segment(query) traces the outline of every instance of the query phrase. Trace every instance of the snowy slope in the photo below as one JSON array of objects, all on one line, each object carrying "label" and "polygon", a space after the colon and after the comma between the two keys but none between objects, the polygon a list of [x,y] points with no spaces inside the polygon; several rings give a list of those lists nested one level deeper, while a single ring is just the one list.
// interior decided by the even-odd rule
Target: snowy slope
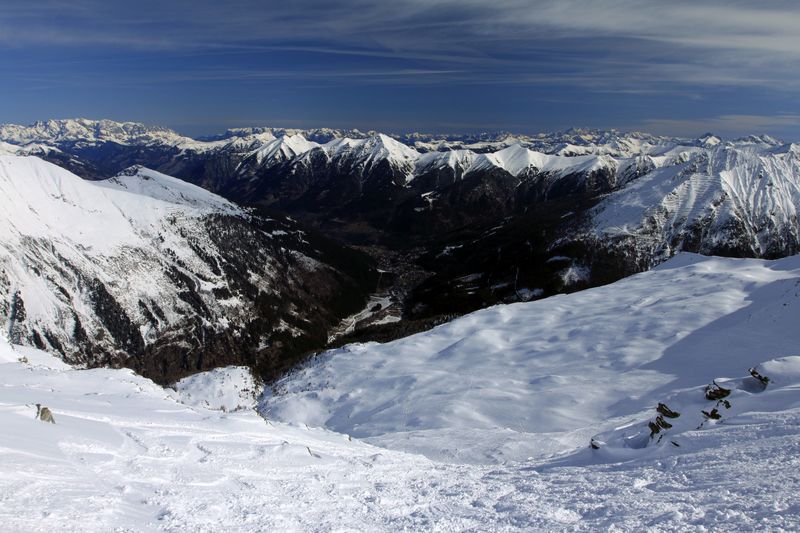
[{"label": "snowy slope", "polygon": [[351,345],[323,355],[278,383],[261,407],[271,417],[344,432],[390,448],[418,452],[441,461],[492,462],[546,457],[585,447],[593,435],[633,420],[646,420],[648,410],[676,390],[704,385],[719,377],[744,375],[749,367],[769,359],[797,354],[800,335],[795,323],[800,312],[800,255],[773,262],[723,259],[684,254],[651,271],[603,287],[526,303],[497,306],[470,314],[432,330],[386,344]]},{"label": "snowy slope", "polygon": [[[89,289],[94,280],[107,281],[123,308],[139,315],[139,300],[156,302],[165,314],[163,328],[178,321],[184,312],[163,269],[159,237],[169,236],[165,245],[187,259],[194,255],[185,240],[167,230],[166,217],[173,217],[176,230],[197,233],[194,221],[204,212],[189,205],[125,191],[121,179],[107,184],[86,182],[64,170],[35,158],[3,157],[0,161],[0,226],[3,236],[0,246],[0,260],[3,266],[2,288],[7,302],[16,292],[24,303],[27,317],[13,325],[18,328],[17,338],[38,339],[38,343],[67,348],[67,354],[77,357],[78,348],[69,333],[82,327],[93,338],[97,331],[107,331],[103,318],[90,302]],[[155,335],[154,328],[142,326],[141,336],[152,341]],[[6,306],[2,322],[8,324],[10,310]],[[205,211],[213,210],[215,205],[205,204]],[[134,180],[130,179],[127,186],[134,187]]]},{"label": "snowy slope", "polygon": [[[182,201],[167,188],[158,186],[159,180],[166,180],[163,175],[154,179],[133,176],[116,178],[106,183],[87,182],[60,168],[36,158],[4,156],[0,160],[1,207],[3,215],[0,222],[6,240],[19,243],[26,237],[51,239],[55,241],[71,241],[79,237],[81,246],[95,254],[128,246],[141,246],[154,238],[158,231],[159,220],[170,214],[181,216],[198,216],[216,209],[223,204],[229,211],[241,213],[231,204],[199,188],[174,180],[192,193],[192,202]],[[123,189],[133,188],[129,193]]]},{"label": "snowy slope", "polygon": [[383,134],[378,134],[364,139],[339,138],[325,144],[323,148],[334,165],[356,169],[366,176],[374,170],[380,162],[385,161],[394,169],[406,175],[405,182],[413,180],[413,173],[414,163],[419,156],[417,151]]},{"label": "snowy slope", "polygon": [[421,174],[442,168],[449,168],[458,169],[459,177],[463,172],[472,167],[474,161],[479,155],[469,150],[452,150],[443,152],[429,152],[420,155],[416,162],[415,174]]},{"label": "snowy slope", "polygon": [[[34,157],[0,156],[0,323],[16,342],[57,351],[72,363],[128,365],[166,380],[180,373],[241,361],[245,354],[268,348],[274,335],[295,337],[309,334],[324,337],[317,332],[338,323],[339,317],[328,315],[326,298],[355,296],[360,289],[341,272],[328,267],[310,239],[290,221],[252,216],[236,205],[201,188],[142,167],[133,167],[116,177],[100,182],[87,182],[61,168]],[[281,306],[266,305],[271,298],[281,302]]]},{"label": "snowy slope", "polygon": [[705,253],[724,252],[753,256],[779,256],[800,249],[798,214],[800,210],[800,151],[794,144],[777,149],[761,145],[718,145],[708,150],[684,154],[671,166],[663,166],[631,182],[623,189],[609,196],[596,208],[593,223],[594,231],[602,238],[630,240],[633,247],[661,249],[660,253],[666,256],[685,248]]},{"label": "snowy slope", "polygon": [[319,146],[317,143],[306,140],[301,134],[297,134],[290,136],[283,136],[270,142],[259,148],[255,151],[255,158],[258,164],[272,164],[286,161],[315,147]]},{"label": "snowy slope", "polygon": [[[127,370],[74,370],[37,349],[11,348],[0,332],[0,520],[5,531],[492,531],[795,530],[800,526],[796,469],[800,440],[800,367],[794,358],[765,363],[758,368],[775,380],[764,392],[734,391],[734,408],[738,411],[722,423],[679,433],[680,447],[662,445],[629,451],[614,448],[611,441],[594,452],[582,442],[582,451],[553,461],[525,461],[484,466],[435,462],[428,458],[372,446],[347,435],[273,421],[266,422],[251,410],[228,413],[180,403],[180,397]],[[779,304],[793,302],[782,288],[798,261],[783,264],[691,259],[670,269],[691,282],[692,276],[725,285],[726,275],[732,292],[728,306],[719,297],[719,308],[736,308],[743,287],[764,335],[786,325]],[[677,379],[658,368],[641,377],[671,386],[702,381],[707,375],[741,377],[742,372],[727,374],[724,365],[701,364],[686,378],[681,361],[672,360],[682,377]],[[651,327],[659,304],[649,299],[664,293],[665,272],[652,272],[653,291],[640,294],[639,316],[651,316],[641,324]],[[458,376],[436,375],[443,400],[431,398],[445,410]],[[523,417],[536,408],[514,401],[519,386],[507,391],[506,410]],[[626,358],[615,358],[620,382],[606,384],[613,397],[617,386],[634,385],[625,371]],[[464,409],[489,400],[486,387],[462,398]],[[56,424],[34,420],[37,402],[51,408]],[[450,353],[450,361],[475,359],[466,341]],[[559,324],[581,326],[579,307],[561,315]],[[748,362],[769,357],[764,350],[746,358],[742,350],[717,359],[739,359]],[[711,329],[719,334],[742,325],[729,316]],[[214,382],[195,383],[192,391],[206,397],[214,393]],[[569,340],[564,343],[566,354],[541,355],[547,361],[576,355]],[[689,317],[661,317],[672,324],[693,327]],[[614,308],[596,319],[607,324],[618,320]],[[598,345],[601,361],[612,351],[607,345]],[[467,445],[459,437],[445,444],[451,448]],[[602,366],[596,381],[606,381],[609,374]],[[638,323],[623,314],[620,321],[631,327]],[[372,389],[377,380],[365,377],[363,387]],[[361,354],[365,365],[377,362],[368,353]],[[363,406],[364,394],[357,388],[351,391]],[[571,392],[551,387],[549,397]],[[588,393],[608,404],[592,385]],[[433,347],[417,336],[418,349]],[[646,332],[629,334],[646,343]],[[388,408],[374,415],[392,418]],[[715,335],[727,349],[732,342]],[[639,277],[639,288],[652,288]],[[518,367],[519,381],[529,378]],[[515,316],[522,306],[507,308]],[[636,408],[617,406],[616,413]],[[565,329],[565,337],[581,337]],[[683,337],[684,342],[703,327]]]},{"label": "snowy slope", "polygon": [[221,410],[227,412],[254,408],[261,388],[258,381],[253,376],[251,371],[246,367],[233,366],[213,369],[209,371],[196,373],[180,380],[173,385],[179,400],[183,403],[196,407]]},{"label": "snowy slope", "polygon": [[616,163],[612,158],[605,156],[576,156],[568,157],[556,155],[550,155],[533,151],[517,144],[494,153],[481,155],[477,157],[475,162],[469,171],[477,171],[489,169],[495,167],[504,169],[514,176],[519,176],[524,173],[540,172],[544,173],[561,174],[584,172],[590,172],[606,166],[616,167]]},{"label": "snowy slope", "polygon": [[101,187],[116,191],[125,191],[137,195],[136,202],[142,197],[162,201],[177,206],[187,206],[199,214],[219,213],[237,216],[245,216],[244,210],[231,202],[187,182],[140,166],[133,166],[112,178],[96,184]]}]

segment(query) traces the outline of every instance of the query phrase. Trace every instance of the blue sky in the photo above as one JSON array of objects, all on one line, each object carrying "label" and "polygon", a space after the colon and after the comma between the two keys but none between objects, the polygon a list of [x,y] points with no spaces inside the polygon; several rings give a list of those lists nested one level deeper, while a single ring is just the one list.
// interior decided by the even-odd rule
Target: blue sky
[{"label": "blue sky", "polygon": [[163,1],[114,2],[109,0],[33,1],[4,0],[0,5],[0,122],[26,124],[39,119],[80,117],[138,121],[169,126],[189,135],[211,134],[236,126],[351,127],[389,131],[456,131],[505,130],[528,133],[578,126],[643,130],[674,135],[767,133],[800,141],[800,3],[795,1],[531,0],[402,0],[368,2],[359,0],[273,2],[265,1]]}]

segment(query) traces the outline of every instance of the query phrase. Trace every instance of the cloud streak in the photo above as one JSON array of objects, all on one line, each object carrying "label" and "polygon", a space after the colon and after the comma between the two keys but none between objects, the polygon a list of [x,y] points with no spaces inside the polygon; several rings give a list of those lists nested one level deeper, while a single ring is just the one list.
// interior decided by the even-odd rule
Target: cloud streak
[{"label": "cloud streak", "polygon": [[[734,86],[748,84],[795,90],[800,80],[800,5],[788,2],[699,2],[642,0],[548,1],[496,0],[490,3],[476,0],[403,0],[391,3],[344,0],[335,3],[312,0],[277,4],[239,0],[231,2],[145,2],[137,3],[84,0],[73,1],[9,2],[0,12],[0,43],[12,48],[26,45],[103,46],[161,53],[196,51],[263,54],[301,53],[382,58],[415,63],[424,70],[447,70],[456,65],[471,65],[473,81],[514,78],[534,84],[535,74],[553,75],[553,57],[563,57],[563,68],[574,72],[558,80],[606,89],[611,86],[623,88],[668,83]],[[608,58],[625,59],[614,66]]]},{"label": "cloud streak", "polygon": [[[789,119],[800,111],[794,101],[800,84],[800,3],[784,0],[516,0],[397,0],[382,3],[371,0],[298,0],[291,2],[184,0],[69,0],[5,0],[0,7],[0,63],[6,85],[17,85],[20,91],[54,91],[63,86],[77,96],[117,88],[135,90],[154,101],[156,90],[184,106],[186,87],[206,93],[207,103],[228,90],[251,99],[250,107],[261,106],[260,89],[287,106],[292,92],[301,106],[324,106],[320,101],[332,94],[349,104],[335,118],[359,112],[386,121],[415,118],[401,110],[419,107],[422,118],[441,123],[520,123],[570,125],[618,125],[623,121],[679,133],[680,128],[695,130],[777,127],[784,132],[800,127]],[[459,115],[475,113],[478,104],[482,115],[465,120]],[[771,123],[753,117],[774,117]]]}]

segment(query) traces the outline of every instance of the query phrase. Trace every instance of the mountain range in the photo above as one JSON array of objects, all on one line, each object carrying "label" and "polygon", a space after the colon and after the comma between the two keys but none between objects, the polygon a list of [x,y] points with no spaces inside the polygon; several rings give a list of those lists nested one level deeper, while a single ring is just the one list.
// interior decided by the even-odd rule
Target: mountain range
[{"label": "mountain range", "polygon": [[340,252],[349,258],[355,246],[380,268],[382,292],[391,303],[393,315],[376,314],[379,324],[370,327],[370,319],[346,329],[350,340],[394,338],[492,304],[532,299],[608,283],[652,267],[682,251],[738,257],[777,258],[800,251],[797,213],[800,208],[800,147],[764,135],[728,140],[709,134],[696,139],[657,136],[644,133],[577,129],[537,135],[487,134],[464,135],[396,134],[328,129],[239,128],[210,138],[192,139],[168,129],[132,123],[78,119],[41,121],[30,126],[0,125],[0,152],[44,159],[94,183],[107,184],[122,172],[176,177],[260,213],[268,212],[288,224],[287,214],[300,223],[295,231],[318,232],[341,243]]}]

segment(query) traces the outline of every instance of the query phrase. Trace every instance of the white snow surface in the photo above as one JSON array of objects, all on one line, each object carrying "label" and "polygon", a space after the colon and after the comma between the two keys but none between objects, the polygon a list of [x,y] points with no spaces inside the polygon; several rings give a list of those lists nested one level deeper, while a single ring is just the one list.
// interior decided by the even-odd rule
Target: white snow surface
[{"label": "white snow surface", "polygon": [[514,176],[519,176],[527,171],[535,171],[560,175],[581,172],[589,172],[607,166],[617,167],[615,160],[608,156],[582,155],[569,157],[558,155],[551,155],[530,150],[518,144],[509,147],[490,154],[483,154],[477,157],[470,171],[479,170],[495,167],[502,168]]},{"label": "white snow surface", "polygon": [[476,153],[469,150],[452,150],[443,152],[429,152],[420,155],[416,163],[415,174],[419,175],[439,168],[448,167],[463,171],[471,167],[476,158],[479,157]]},{"label": "white snow surface", "polygon": [[212,212],[231,215],[244,215],[243,209],[231,202],[198,186],[189,183],[183,180],[140,166],[135,166],[127,169],[116,176],[107,180],[96,182],[99,186],[115,190],[123,190],[150,199],[166,202],[173,205],[190,207],[202,215]]},{"label": "white snow surface", "polygon": [[217,211],[242,214],[242,210],[226,200],[186,182],[140,167],[105,181],[95,182],[86,181],[55,165],[34,157],[12,156],[0,156],[0,231],[4,236],[3,242],[24,237],[45,238],[55,241],[80,242],[80,247],[98,253],[109,252],[124,246],[146,246],[158,232],[163,219],[169,215],[195,217]]},{"label": "white snow surface", "polygon": [[6,142],[0,141],[0,155],[16,155],[21,149],[21,147]]},{"label": "white snow surface", "polygon": [[[452,420],[455,395],[471,364],[473,395],[460,394],[464,411],[502,402],[510,420],[538,416],[544,430],[585,424],[587,410],[602,417],[587,424],[595,428],[608,427],[596,451],[572,433],[528,433],[526,438],[539,443],[563,434],[559,458],[482,465],[432,461],[422,456],[378,447],[344,434],[261,418],[253,411],[222,412],[180,402],[180,396],[126,370],[76,370],[38,350],[9,346],[0,332],[0,496],[0,519],[6,531],[597,531],[797,530],[800,525],[797,470],[800,460],[800,357],[784,356],[796,348],[799,258],[770,262],[725,260],[683,256],[657,270],[615,285],[622,295],[602,304],[612,291],[596,291],[486,310],[393,345],[357,347],[325,358],[325,368],[360,358],[352,417],[364,421],[379,417],[395,422],[391,405],[371,406],[367,391],[406,408],[407,419],[429,420],[433,410]],[[653,397],[683,410],[668,438],[679,443],[630,447],[630,437],[653,413]],[[704,384],[713,378],[731,388],[731,409],[720,422],[697,428]],[[422,414],[391,385],[405,383],[407,394],[422,388],[419,379],[433,381],[440,392]],[[447,338],[451,350],[437,350],[428,367],[369,355],[392,347],[398,355],[421,358],[397,348],[404,344],[431,355]],[[469,450],[469,434],[435,430],[441,448]],[[772,382],[762,391],[739,367],[755,363]],[[56,424],[35,420],[36,402],[51,408]],[[497,444],[520,427],[481,432]],[[474,354],[480,349],[486,361],[505,355],[505,365],[482,363]],[[605,334],[592,341],[606,327],[623,336],[614,343]],[[489,372],[510,389],[489,388]],[[200,392],[212,382],[206,374],[193,390]],[[376,388],[392,366],[399,372]],[[530,398],[549,399],[545,404],[527,403]],[[548,326],[550,337],[533,334]],[[467,423],[475,429],[481,424],[475,417]],[[610,423],[615,412],[623,423]],[[347,385],[337,373],[337,387]],[[582,394],[601,405],[595,408]]]},{"label": "white snow surface", "polygon": [[309,141],[299,134],[288,136],[283,136],[267,143],[257,149],[254,155],[258,164],[265,164],[285,161],[319,146],[316,142]]},{"label": "white snow surface", "polygon": [[197,373],[182,379],[173,385],[178,398],[181,402],[192,406],[225,411],[235,411],[254,408],[261,388],[248,368],[240,366],[230,366]]},{"label": "white snow surface", "polygon": [[486,463],[548,458],[586,446],[592,435],[647,416],[643,413],[676,390],[703,385],[718,377],[743,375],[748,368],[765,360],[800,353],[800,331],[795,325],[800,312],[800,255],[772,262],[724,259],[683,253],[654,270],[627,278],[611,285],[527,303],[501,305],[475,312],[433,330],[385,344],[355,344],[323,354],[278,383],[264,398],[262,408],[269,417],[347,433],[384,447],[424,454],[432,459],[451,462]]}]

